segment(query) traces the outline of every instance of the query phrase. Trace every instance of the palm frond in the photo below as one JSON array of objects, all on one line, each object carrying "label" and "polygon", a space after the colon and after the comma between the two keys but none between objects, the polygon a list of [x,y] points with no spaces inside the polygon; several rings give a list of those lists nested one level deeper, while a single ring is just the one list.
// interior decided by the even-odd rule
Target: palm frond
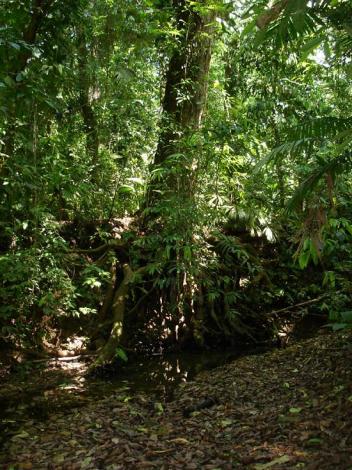
[{"label": "palm frond", "polygon": [[336,44],[336,46],[337,50],[342,51],[346,54],[351,54],[352,52],[352,34],[344,33],[337,39]]},{"label": "palm frond", "polygon": [[[310,7],[307,0],[296,0],[292,2],[287,2],[278,15],[270,16],[270,10],[265,11],[257,18],[257,24],[260,29],[256,36],[256,43],[259,44],[268,40],[275,42],[278,47],[290,42],[295,41],[300,38],[313,33],[326,25],[317,12],[317,8]],[[262,17],[266,19],[263,23]]]},{"label": "palm frond", "polygon": [[342,118],[328,116],[326,117],[320,117],[310,121],[307,121],[298,126],[287,130],[285,137],[286,142],[273,149],[269,154],[259,161],[254,170],[255,175],[261,170],[261,168],[271,163],[275,163],[281,159],[289,156],[293,157],[298,155],[299,153],[304,152],[308,155],[312,153],[315,145],[317,146],[317,150],[323,146],[328,141],[333,142],[335,146],[335,155],[340,155],[347,149],[351,142],[352,138],[352,117]]},{"label": "palm frond", "polygon": [[286,138],[289,140],[296,140],[310,138],[316,140],[322,140],[334,138],[338,139],[340,134],[345,133],[352,133],[352,117],[342,118],[331,116],[322,116],[309,121],[305,121],[299,125],[286,131]]},{"label": "palm frond", "polygon": [[327,162],[316,167],[295,191],[287,206],[287,211],[290,212],[298,208],[302,203],[314,190],[321,179],[327,175],[331,175],[332,178],[339,174],[352,169],[352,151],[348,151],[334,158]]},{"label": "palm frond", "polygon": [[268,154],[258,162],[254,168],[253,174],[257,174],[263,167],[270,164],[274,164],[281,160],[282,158],[290,156],[294,156],[298,154],[298,152],[303,151],[309,153],[315,140],[311,138],[303,138],[296,140],[288,141],[282,144],[275,148]]},{"label": "palm frond", "polygon": [[321,42],[328,38],[324,32],[329,25],[343,33],[340,42],[341,49],[345,51],[351,51],[351,37],[352,29],[350,23],[346,19],[350,17],[352,7],[348,1],[336,5],[336,0],[315,0],[311,2],[308,0],[279,0],[269,7],[263,7],[262,2],[257,3],[255,8],[252,7],[252,11],[256,13],[256,17],[252,24],[256,24],[259,30],[256,36],[256,42],[261,43],[267,40],[272,40],[279,46],[292,42],[304,37],[307,34],[312,33],[319,37],[311,39],[312,44]]}]

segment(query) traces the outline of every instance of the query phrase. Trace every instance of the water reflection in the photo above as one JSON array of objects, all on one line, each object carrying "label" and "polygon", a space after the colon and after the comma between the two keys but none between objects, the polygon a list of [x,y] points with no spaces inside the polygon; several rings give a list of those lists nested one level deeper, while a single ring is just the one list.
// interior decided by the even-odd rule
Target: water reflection
[{"label": "water reflection", "polygon": [[[112,387],[118,388],[124,380],[127,382],[131,389],[148,392],[156,392],[163,395],[166,399],[172,396],[173,391],[179,383],[190,381],[199,373],[225,364],[245,355],[258,354],[265,352],[272,348],[270,345],[254,347],[244,347],[223,351],[189,352],[185,352],[163,355],[157,355],[150,357],[140,358],[135,362],[129,361],[123,369],[118,368],[115,374],[109,377],[108,381]],[[324,322],[324,318],[313,316],[306,316],[294,325],[292,333],[292,340],[298,340],[314,336]],[[105,378],[100,384],[107,386],[107,381]]]},{"label": "water reflection", "polygon": [[[239,357],[248,352],[231,350],[226,352],[218,351],[195,353],[169,354],[165,356],[155,356],[132,362],[128,363],[124,369],[109,377],[108,382],[113,386],[119,387],[122,382],[128,383],[132,390],[142,390],[148,392],[152,391],[160,393],[166,398],[171,397],[173,391],[178,384],[192,380],[199,372],[211,369],[224,364]],[[107,385],[106,379],[101,381]]]}]

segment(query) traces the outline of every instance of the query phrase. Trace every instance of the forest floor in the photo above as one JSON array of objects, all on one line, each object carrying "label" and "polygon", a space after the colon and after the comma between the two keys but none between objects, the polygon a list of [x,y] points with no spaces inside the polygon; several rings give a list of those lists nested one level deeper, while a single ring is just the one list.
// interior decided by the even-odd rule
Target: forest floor
[{"label": "forest floor", "polygon": [[269,469],[352,469],[352,332],[344,332],[319,336],[295,344],[283,350],[277,350],[258,355],[243,357],[229,364],[197,375],[194,381],[181,384],[176,390],[172,402],[159,402],[152,395],[119,388],[107,396],[75,396],[76,406],[63,406],[48,410],[47,416],[25,420],[9,433],[0,452],[0,467],[6,469],[38,470],[43,469],[69,470],[80,469],[197,469],[211,470],[242,469],[264,470]]}]

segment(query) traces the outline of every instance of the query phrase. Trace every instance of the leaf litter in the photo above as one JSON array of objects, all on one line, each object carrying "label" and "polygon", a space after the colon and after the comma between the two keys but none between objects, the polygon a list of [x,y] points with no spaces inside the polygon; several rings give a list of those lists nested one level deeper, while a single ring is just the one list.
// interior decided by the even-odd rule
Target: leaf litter
[{"label": "leaf litter", "polygon": [[57,399],[62,406],[50,407],[52,396],[48,397],[48,409],[45,417],[21,420],[6,436],[0,455],[0,467],[6,469],[30,470],[53,469],[58,470],[99,469],[115,470],[134,469],[186,469],[222,470],[233,469],[273,470],[302,468],[313,470],[338,469],[352,469],[352,356],[351,332],[324,335],[300,342],[284,350],[277,350],[258,355],[243,357],[222,367],[198,374],[193,382],[184,383],[177,387],[173,401],[164,402],[157,396],[122,388],[101,396],[73,392],[74,406],[68,406],[62,394]]}]

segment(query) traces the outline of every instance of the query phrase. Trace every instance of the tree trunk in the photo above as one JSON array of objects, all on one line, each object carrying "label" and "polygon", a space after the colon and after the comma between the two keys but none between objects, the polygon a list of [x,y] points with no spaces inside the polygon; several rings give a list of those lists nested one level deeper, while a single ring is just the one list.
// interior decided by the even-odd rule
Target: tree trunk
[{"label": "tree trunk", "polygon": [[[195,137],[201,125],[206,105],[209,71],[214,33],[214,23],[215,13],[213,9],[207,7],[207,0],[191,2],[184,0],[173,0],[178,34],[178,39],[171,57],[167,73],[161,123],[161,131],[152,169],[152,177],[147,193],[146,204],[149,209],[149,221],[153,221],[155,215],[161,216],[166,235],[170,232],[175,240],[175,245],[169,252],[169,265],[166,270],[170,273],[169,291],[164,293],[164,297],[175,323],[185,317],[184,305],[192,304],[192,299],[188,296],[183,281],[192,282],[190,277],[186,275],[186,265],[192,266],[191,248],[193,241],[192,215],[195,210],[194,198],[198,163],[201,155],[201,149],[194,150]],[[197,319],[197,334],[202,331],[202,326]],[[157,170],[157,174],[162,177],[153,178],[153,170]],[[191,331],[194,319],[190,319],[188,326]],[[202,338],[197,337],[198,343],[202,343]],[[166,213],[162,212],[166,206]]]},{"label": "tree trunk", "polygon": [[[185,0],[173,0],[179,38],[172,55],[166,77],[165,93],[163,103],[162,128],[155,156],[152,170],[158,168],[167,169],[169,156],[182,151],[187,157],[187,166],[179,173],[166,171],[162,181],[155,179],[151,181],[147,192],[146,203],[147,207],[155,206],[176,194],[177,198],[176,205],[193,204],[194,171],[195,164],[192,152],[188,152],[185,140],[197,132],[201,124],[207,96],[207,86],[213,38],[213,29],[214,11],[206,8],[207,0],[200,0],[191,4]],[[93,369],[111,361],[115,357],[116,351],[120,344],[123,332],[126,300],[130,289],[130,282],[134,274],[129,265],[125,264],[123,268],[124,276],[115,294],[112,308],[113,320],[113,325],[109,339],[101,350],[97,359],[90,369]],[[183,283],[184,273],[173,271],[171,287],[163,293],[168,305],[177,310],[178,306],[183,298]],[[187,231],[180,222],[177,227],[182,233],[184,244],[189,243],[192,235],[191,226],[188,222]],[[178,263],[178,256],[176,248],[170,255],[170,263]],[[197,334],[201,335],[202,327],[200,317],[196,327]],[[142,266],[136,271],[140,274],[146,271]],[[87,93],[83,83],[82,90]],[[201,343],[203,339],[199,338],[197,342]]]},{"label": "tree trunk", "polygon": [[92,100],[90,95],[91,81],[89,71],[88,57],[89,53],[86,42],[86,37],[83,32],[79,32],[78,37],[79,44],[78,47],[78,62],[79,84],[79,103],[84,125],[84,129],[86,136],[86,151],[92,165],[93,171],[92,181],[97,180],[97,169],[99,162],[99,142],[98,125],[95,113],[92,104]]},{"label": "tree trunk", "polygon": [[[42,25],[43,21],[46,17],[53,2],[53,0],[34,0],[30,20],[22,35],[22,40],[28,45],[34,45],[36,41],[38,33]],[[32,48],[21,48],[21,50],[12,62],[10,61],[7,71],[8,75],[15,80],[16,76],[26,68],[28,62],[32,55]]]},{"label": "tree trunk", "polygon": [[125,309],[126,301],[130,287],[130,283],[134,274],[130,266],[127,263],[123,265],[123,278],[119,287],[116,291],[114,297],[112,307],[113,326],[112,327],[109,339],[99,353],[98,357],[92,366],[91,370],[106,363],[111,362],[116,355],[116,350],[120,345],[123,332]]},{"label": "tree trunk", "polygon": [[[206,1],[200,0],[196,2],[191,6],[184,0],[172,0],[176,15],[176,24],[179,34],[179,39],[170,60],[166,80],[165,92],[163,102],[163,111],[161,125],[162,129],[154,160],[154,167],[163,167],[167,162],[168,157],[176,153],[182,153],[182,142],[199,128],[203,117],[207,95],[207,86],[214,30],[213,26],[214,16],[214,10],[206,11]],[[190,196],[192,185],[192,172],[188,172],[187,176],[183,175],[182,182],[172,175],[163,179],[161,188],[159,182],[152,181],[148,189],[147,200],[147,205],[153,205],[158,201],[160,188],[167,192],[183,191],[186,197]],[[191,170],[193,162],[187,161],[186,166]]]}]

